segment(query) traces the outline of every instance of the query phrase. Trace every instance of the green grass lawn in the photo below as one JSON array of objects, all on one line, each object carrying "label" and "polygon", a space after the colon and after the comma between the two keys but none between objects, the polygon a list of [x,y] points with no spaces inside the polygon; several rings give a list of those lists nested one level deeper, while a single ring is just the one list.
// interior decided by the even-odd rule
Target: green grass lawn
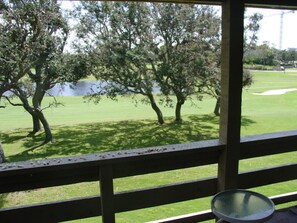
[{"label": "green grass lawn", "polygon": [[[207,97],[201,102],[196,102],[196,106],[192,106],[188,101],[182,108],[184,123],[180,125],[173,123],[174,109],[161,107],[165,117],[166,124],[160,126],[156,124],[156,117],[150,106],[139,103],[136,108],[128,97],[119,98],[118,102],[104,98],[97,106],[92,103],[83,103],[84,99],[80,97],[61,97],[57,99],[65,105],[44,111],[54,133],[55,143],[39,146],[43,140],[43,133],[40,133],[33,138],[25,136],[30,131],[31,123],[30,116],[20,108],[10,107],[0,110],[0,139],[4,147],[6,155],[9,161],[17,161],[91,153],[179,143],[183,143],[218,138],[219,118],[212,114],[215,103],[214,99]],[[256,72],[254,76],[254,84],[249,89],[243,90],[242,121],[241,135],[248,135],[296,129],[297,117],[297,90],[281,95],[273,95],[263,96],[254,94],[276,89],[297,88],[297,72]],[[6,207],[48,201],[98,194],[100,186],[96,183],[86,183],[0,195],[0,207]],[[115,180],[115,191],[121,191],[179,182],[212,176],[216,176],[217,165],[199,167],[131,177]],[[117,214],[117,223],[136,223],[209,209],[210,197],[191,201]],[[278,155],[240,161],[240,171],[244,171],[281,164],[296,162],[296,153],[288,153]],[[293,181],[253,189],[269,196],[294,191],[297,187],[297,181]],[[89,223],[98,222],[98,218],[91,218],[72,222],[84,222]],[[50,99],[46,98],[44,105],[46,106]]]},{"label": "green grass lawn", "polygon": [[[256,95],[253,93],[261,93],[270,90],[297,88],[297,73],[293,72],[281,73],[283,72],[254,72],[254,83],[250,89],[243,90],[242,103],[242,108],[243,122],[241,130],[241,135],[247,135],[279,131],[296,129],[297,99],[297,91],[293,91],[280,95]],[[246,127],[243,123],[246,118],[248,124]]]}]

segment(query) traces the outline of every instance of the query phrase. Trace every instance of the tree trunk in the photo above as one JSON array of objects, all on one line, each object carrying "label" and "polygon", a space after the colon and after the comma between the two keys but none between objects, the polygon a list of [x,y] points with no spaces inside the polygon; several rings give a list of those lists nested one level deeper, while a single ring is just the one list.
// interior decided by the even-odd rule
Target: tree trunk
[{"label": "tree trunk", "polygon": [[37,114],[32,107],[30,107],[28,103],[23,103],[23,108],[31,115],[32,119],[33,127],[31,133],[30,131],[28,136],[33,136],[42,129],[41,128],[41,127],[38,115]]},{"label": "tree trunk", "polygon": [[164,120],[162,112],[159,108],[156,103],[153,95],[152,94],[148,94],[150,95],[147,95],[150,101],[151,106],[154,111],[156,112],[158,119],[158,123],[162,125],[163,123],[164,125]]},{"label": "tree trunk", "polygon": [[5,155],[4,154],[4,150],[3,150],[1,142],[0,143],[0,164],[6,162]]},{"label": "tree trunk", "polygon": [[214,113],[217,117],[218,116],[220,115],[220,97],[218,97],[216,101],[215,110],[214,108]]},{"label": "tree trunk", "polygon": [[42,129],[41,128],[41,127],[38,115],[37,114],[34,110],[33,108],[28,105],[23,103],[23,108],[31,115],[32,119],[33,127],[31,133],[30,131],[28,136],[33,136]]},{"label": "tree trunk", "polygon": [[53,137],[50,126],[49,125],[49,124],[46,119],[43,113],[40,109],[37,109],[36,112],[40,121],[41,122],[45,132],[45,140],[44,142],[45,144],[53,141]]},{"label": "tree trunk", "polygon": [[53,141],[53,136],[51,130],[51,129],[47,120],[45,117],[44,113],[42,112],[41,105],[43,99],[45,94],[45,89],[48,89],[47,83],[48,85],[49,83],[45,81],[42,83],[37,81],[36,83],[36,87],[35,92],[32,98],[33,108],[34,106],[34,111],[36,115],[41,123],[44,129],[45,134],[45,138],[44,142],[45,144]]},{"label": "tree trunk", "polygon": [[22,101],[23,107],[31,116],[32,117],[32,121],[33,125],[32,130],[29,134],[29,136],[36,135],[34,134],[38,132],[42,129],[41,128],[38,115],[36,114],[35,109],[31,106],[30,105],[25,93],[20,89],[17,90],[18,94],[17,94],[20,100]]},{"label": "tree trunk", "polygon": [[41,130],[41,127],[38,115],[34,112],[32,113],[30,113],[32,117],[33,125],[33,129],[31,133],[30,131],[30,135],[34,135]]},{"label": "tree trunk", "polygon": [[181,108],[184,103],[184,100],[180,99],[181,100],[177,100],[175,112],[175,122],[178,123],[182,123],[181,112]]}]

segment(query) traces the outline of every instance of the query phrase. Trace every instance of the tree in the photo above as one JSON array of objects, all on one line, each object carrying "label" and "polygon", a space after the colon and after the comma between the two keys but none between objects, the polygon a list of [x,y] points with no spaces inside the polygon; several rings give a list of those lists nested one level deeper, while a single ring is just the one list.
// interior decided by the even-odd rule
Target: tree
[{"label": "tree", "polygon": [[256,48],[258,39],[258,35],[257,35],[260,29],[260,22],[263,18],[263,15],[259,13],[255,13],[248,17],[247,18],[248,22],[245,26],[244,28],[245,32],[244,39],[244,50],[245,52]]},{"label": "tree", "polygon": [[[52,141],[53,138],[49,124],[43,112],[42,102],[47,90],[53,87],[56,83],[65,81],[69,76],[70,72],[68,68],[60,69],[68,66],[65,62],[69,61],[69,55],[64,55],[63,53],[69,30],[66,19],[62,15],[59,6],[55,0],[32,0],[24,1],[10,0],[8,1],[2,1],[1,8],[1,32],[0,36],[1,40],[1,50],[0,69],[1,79],[0,96],[5,98],[13,105],[17,105],[21,106],[32,116],[33,124],[33,129],[31,134],[34,134],[41,129],[40,122],[45,130],[45,143]],[[2,94],[9,90],[20,99],[20,103],[14,103],[6,96]],[[50,106],[54,105],[55,101],[48,105]]]},{"label": "tree", "polygon": [[17,85],[18,81],[28,73],[32,67],[35,61],[33,46],[34,46],[32,39],[36,39],[36,33],[30,33],[29,30],[26,30],[27,22],[23,21],[17,14],[22,10],[10,8],[8,3],[2,0],[0,3],[0,14],[1,18],[0,25],[0,100],[3,94],[12,88]]},{"label": "tree", "polygon": [[[55,99],[46,106],[42,106],[42,101],[48,90],[52,88],[56,83],[70,82],[74,82],[81,78],[84,74],[86,76],[87,64],[86,60],[83,55],[77,54],[59,54],[52,58],[41,66],[44,66],[44,70],[41,73],[29,71],[29,78],[23,80],[19,82],[18,86],[10,90],[21,100],[21,104],[12,104],[22,106],[25,110],[31,114],[33,122],[33,131],[29,134],[33,135],[41,129],[40,121],[45,131],[45,143],[52,141],[53,139],[49,123],[44,115],[43,110],[50,107],[61,105]],[[32,103],[29,102],[29,99],[32,99]]]},{"label": "tree", "polygon": [[[200,88],[197,84],[201,76],[206,76],[211,68],[211,59],[213,52],[217,50],[219,40],[220,20],[216,12],[212,7],[208,6],[173,4],[153,4],[152,6],[155,35],[155,39],[159,40],[159,49],[158,60],[160,61],[158,65],[158,71],[156,77],[156,82],[160,85],[162,93],[167,97],[167,102],[172,103],[170,96],[173,92],[176,98],[175,113],[175,122],[182,122],[181,111],[182,105],[195,94],[200,92]],[[201,99],[200,94],[197,98]]]},{"label": "tree", "polygon": [[[104,82],[102,89],[98,92],[94,92],[91,96],[97,98],[106,93],[111,99],[123,94],[134,96],[138,94],[145,96],[145,102],[149,103],[157,116],[159,124],[163,124],[164,120],[163,115],[155,100],[153,92],[154,86],[154,78],[156,70],[156,58],[153,49],[157,50],[154,44],[149,15],[150,11],[148,5],[144,3],[110,2],[87,2],[82,3],[82,9],[88,12],[84,15],[80,14],[80,25],[78,29],[79,36],[85,41],[83,46],[87,51],[91,57],[95,67],[93,73],[100,82]],[[88,42],[90,38],[92,42]]]},{"label": "tree", "polygon": [[[172,107],[174,102],[171,96],[174,95],[176,99],[175,110],[175,122],[182,122],[181,109],[186,100],[191,100],[194,94],[201,100],[203,91],[200,83],[213,83],[216,93],[220,94],[220,88],[212,81],[205,81],[207,78],[220,81],[217,73],[220,66],[220,19],[215,9],[209,6],[170,4],[117,3],[99,3],[90,2],[82,4],[82,12],[88,12],[84,14],[79,14],[80,18],[79,35],[85,42],[81,46],[92,56],[92,61],[96,61],[94,73],[99,81],[106,81],[100,92],[95,92],[92,96],[106,94],[112,97],[122,94],[141,94],[148,98],[158,117],[159,123],[163,123],[163,116],[153,97],[153,87],[157,84],[165,98],[161,99]],[[262,17],[258,15],[250,20],[254,23],[248,27],[255,34],[258,28],[256,22]],[[251,40],[256,41],[256,36],[252,35]]]},{"label": "tree", "polygon": [[1,142],[0,143],[0,164],[6,162],[5,155],[4,154],[4,150],[3,150]]},{"label": "tree", "polygon": [[3,94],[8,91],[19,87],[19,83],[26,74],[30,71],[37,59],[35,55],[34,46],[34,39],[37,39],[37,33],[32,30],[27,28],[30,27],[30,21],[25,21],[26,15],[24,12],[30,10],[27,8],[20,8],[21,5],[17,2],[1,2],[1,15],[2,19],[0,24],[1,30],[0,35],[1,43],[0,52],[1,56],[0,63],[1,84],[0,89],[0,97],[3,97]]},{"label": "tree", "polygon": [[297,51],[295,50],[279,50],[277,54],[278,55],[278,59],[280,63],[281,64],[289,66],[294,66],[294,61],[296,61],[297,57]]},{"label": "tree", "polygon": [[[221,89],[221,76],[219,71],[217,69],[217,71],[213,73],[213,74],[206,78],[205,77],[201,83],[200,81],[201,88],[203,93],[207,94],[211,96],[216,99],[216,102],[215,106],[214,111],[213,111],[216,116],[219,116],[220,114],[220,109]],[[252,75],[250,71],[246,69],[244,69],[243,72],[243,79],[242,86],[243,88],[251,86],[253,82],[253,79]]]},{"label": "tree", "polygon": [[256,64],[273,66],[277,64],[277,59],[276,57],[278,53],[277,49],[270,47],[268,43],[264,43],[256,47],[255,49],[247,51],[244,56],[244,62],[248,64]]},{"label": "tree", "polygon": [[[6,2],[5,9],[3,12],[4,24],[7,31],[8,44],[23,45],[21,53],[26,63],[22,63],[13,57],[9,58],[12,65],[12,69],[16,67],[19,72],[20,79],[14,81],[13,85],[9,90],[19,97],[21,104],[12,104],[15,105],[22,105],[27,112],[29,112],[33,120],[33,134],[40,130],[40,121],[42,124],[46,133],[45,142],[52,141],[52,134],[48,123],[42,111],[41,103],[47,90],[53,86],[53,78],[50,74],[48,63],[58,54],[62,53],[67,36],[68,30],[67,24],[59,11],[56,1],[37,1],[33,0],[24,2],[11,0]],[[6,70],[2,70],[6,75],[10,75]],[[32,104],[29,103],[29,97],[32,97]],[[22,69],[25,64],[26,70]]]},{"label": "tree", "polygon": [[[222,56],[218,53],[214,52],[212,58],[212,69],[210,69],[206,76],[202,77],[198,85],[201,86],[201,91],[206,94],[210,95],[216,99],[216,102],[214,110],[214,114],[218,116],[220,115],[221,89],[220,56]],[[248,17],[248,22],[244,30],[245,34],[244,37],[244,51],[248,53],[244,53],[248,55],[249,53],[257,48],[256,44],[258,39],[257,34],[260,28],[259,23],[263,17],[260,13],[255,13]],[[243,69],[243,78],[242,87],[249,87],[253,83],[253,79],[249,70]],[[219,46],[216,47],[219,48]]]}]

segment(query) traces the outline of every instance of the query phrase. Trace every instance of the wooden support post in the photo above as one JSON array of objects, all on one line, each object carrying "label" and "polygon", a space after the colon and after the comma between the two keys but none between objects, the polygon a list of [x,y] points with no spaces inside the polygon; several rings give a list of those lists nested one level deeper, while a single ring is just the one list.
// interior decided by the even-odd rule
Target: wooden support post
[{"label": "wooden support post", "polygon": [[219,191],[237,188],[238,168],[240,148],[240,136],[241,114],[242,73],[243,67],[242,63],[243,53],[244,11],[244,3],[240,0],[225,0],[222,5],[222,56],[221,101],[220,130],[220,139],[222,143],[226,144],[226,148],[222,153],[219,160],[218,171],[218,187]]},{"label": "wooden support post", "polygon": [[115,223],[114,199],[113,182],[113,176],[112,167],[110,166],[100,166],[100,186],[101,198],[102,218],[102,222],[105,223]]}]

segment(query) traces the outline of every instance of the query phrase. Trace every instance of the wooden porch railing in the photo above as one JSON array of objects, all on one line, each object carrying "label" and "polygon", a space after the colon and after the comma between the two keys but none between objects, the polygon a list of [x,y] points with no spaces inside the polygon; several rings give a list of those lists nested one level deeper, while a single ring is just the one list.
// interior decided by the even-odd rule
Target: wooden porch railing
[{"label": "wooden porch railing", "polygon": [[[225,147],[217,140],[212,140],[178,145],[173,145],[104,153],[44,160],[1,164],[0,168],[0,193],[4,193],[71,184],[82,182],[98,181],[98,188],[100,180],[100,195],[24,206],[0,209],[0,220],[5,223],[30,222],[58,222],[102,215],[103,221],[109,223],[114,222],[115,213],[128,211],[189,200],[211,196],[217,193],[217,177],[183,182],[136,190],[114,193],[113,188],[113,180],[117,178],[184,168],[218,163],[218,158]],[[249,137],[243,137],[241,141],[240,158],[244,159],[288,152],[297,151],[297,130],[279,133],[257,135]],[[297,162],[284,165],[246,172],[239,174],[239,188],[249,188],[297,179]],[[210,210],[202,212],[155,221],[160,222],[197,222],[214,218]],[[296,192],[271,198],[277,204],[297,200]]]}]

